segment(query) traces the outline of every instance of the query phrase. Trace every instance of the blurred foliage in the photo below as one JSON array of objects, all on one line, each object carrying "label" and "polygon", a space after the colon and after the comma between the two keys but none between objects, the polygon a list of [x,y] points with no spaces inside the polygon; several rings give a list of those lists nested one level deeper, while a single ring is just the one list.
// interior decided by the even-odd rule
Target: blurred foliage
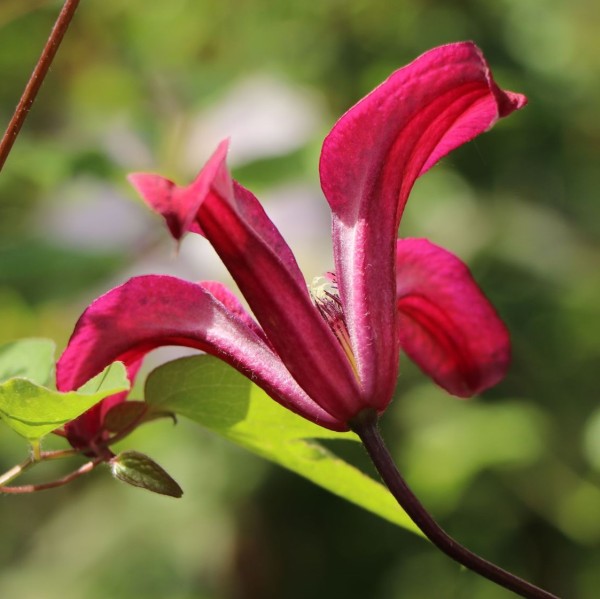
[{"label": "blurred foliage", "polygon": [[[464,403],[444,396],[404,359],[397,398],[384,420],[385,435],[411,483],[449,531],[474,550],[564,596],[594,599],[600,587],[600,410],[598,388],[600,353],[600,171],[597,167],[600,136],[600,53],[597,40],[600,6],[590,0],[505,0],[299,1],[88,0],[82,4],[37,101],[0,178],[0,343],[24,336],[49,336],[63,347],[79,313],[92,298],[134,273],[186,269],[185,253],[166,264],[147,261],[172,255],[158,221],[148,218],[125,185],[127,171],[151,168],[184,179],[192,176],[211,150],[200,149],[192,134],[199,129],[209,146],[231,133],[235,151],[238,125],[209,135],[206,122],[233,95],[244,124],[273,99],[240,94],[239,82],[265,75],[310,98],[317,129],[284,150],[262,151],[236,164],[236,174],[262,198],[291,234],[308,279],[325,268],[327,216],[316,191],[319,142],[338,115],[395,69],[433,45],[472,38],[482,47],[501,86],[528,94],[530,106],[448,158],[416,185],[401,227],[401,235],[426,236],[464,257],[510,327],[514,345],[513,368],[505,381],[480,399]],[[192,424],[151,423],[124,446],[150,453],[182,484],[186,495],[177,502],[118,485],[100,472],[57,491],[0,501],[0,595],[23,598],[271,599],[366,597],[377,599],[448,597],[503,598],[509,594],[457,567],[425,542],[211,436]],[[0,6],[0,119],[7,122],[62,3],[49,0],[3,0]],[[5,426],[0,431],[0,464],[6,470],[22,458],[23,446]],[[294,123],[288,117],[252,133],[257,145]],[[308,188],[308,198],[285,204],[286,192]],[[188,275],[214,279],[208,260]]]}]

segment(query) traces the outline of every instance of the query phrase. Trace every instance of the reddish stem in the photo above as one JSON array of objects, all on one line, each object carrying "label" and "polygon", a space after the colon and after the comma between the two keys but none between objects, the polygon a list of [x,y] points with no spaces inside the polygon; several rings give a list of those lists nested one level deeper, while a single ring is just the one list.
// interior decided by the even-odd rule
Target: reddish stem
[{"label": "reddish stem", "polygon": [[80,0],[66,0],[37,63],[31,75],[11,120],[0,142],[0,171],[1,171],[23,124],[41,86],[75,12]]},{"label": "reddish stem", "polygon": [[430,541],[444,553],[467,568],[524,598],[531,599],[559,599],[558,597],[524,580],[475,554],[458,543],[441,528],[409,488],[398,470],[377,428],[377,416],[374,411],[364,410],[351,423],[352,429],[360,438],[381,477],[399,504]]},{"label": "reddish stem", "polygon": [[90,472],[100,464],[104,460],[101,458],[97,458],[92,461],[88,462],[76,470],[61,478],[50,482],[45,483],[16,486],[6,486],[0,487],[0,493],[9,494],[26,494],[58,487],[65,485],[77,478]]}]

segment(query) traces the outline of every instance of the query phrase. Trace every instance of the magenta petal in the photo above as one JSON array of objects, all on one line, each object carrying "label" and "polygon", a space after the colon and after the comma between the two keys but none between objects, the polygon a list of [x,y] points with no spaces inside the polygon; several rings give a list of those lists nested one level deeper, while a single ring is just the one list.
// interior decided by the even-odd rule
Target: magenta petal
[{"label": "magenta petal", "polygon": [[198,211],[198,224],[233,277],[273,347],[295,379],[313,400],[345,423],[357,413],[362,405],[358,384],[349,361],[337,340],[312,302],[305,281],[289,248],[254,196],[247,190],[233,182],[230,186],[217,183]]},{"label": "magenta petal", "polygon": [[406,66],[396,71],[385,81],[340,118],[324,142],[320,166],[322,186],[333,211],[341,216],[358,213],[360,206],[380,192],[386,197],[380,203],[402,204],[417,177],[450,151],[489,129],[497,120],[524,106],[527,100],[522,95],[500,90],[493,80],[490,70],[479,48],[470,41],[442,46],[428,51]]},{"label": "magenta petal", "polygon": [[[165,200],[174,202],[173,210],[165,209],[165,203],[154,198],[155,179],[145,179],[151,175],[135,175],[132,181],[142,193],[151,193],[145,200],[162,213],[171,215],[176,211],[179,219],[176,230],[189,225],[188,214],[194,213],[197,227],[213,246],[233,277],[273,347],[291,374],[312,399],[337,418],[344,422],[356,414],[362,405],[359,400],[360,390],[349,361],[336,339],[313,304],[303,276],[290,249],[253,194],[231,179],[225,164],[225,154],[222,144],[193,183],[188,188],[179,188]],[[150,186],[140,185],[140,181],[152,181]]]},{"label": "magenta petal", "polygon": [[[122,392],[106,398],[88,410],[76,419],[66,424],[64,428],[68,439],[72,446],[80,449],[89,447],[92,441],[98,441],[100,437],[105,437],[107,432],[103,430],[103,424],[105,416],[111,408],[127,399],[128,392]],[[128,377],[132,384],[134,380],[141,363],[138,362],[127,366]]]},{"label": "magenta petal", "polygon": [[452,394],[462,397],[472,396],[496,384],[505,376],[510,360],[510,344],[508,332],[492,306],[474,281],[467,267],[456,256],[424,239],[405,239],[397,241],[397,285],[398,329],[401,346],[413,361],[437,383]]},{"label": "magenta petal", "polygon": [[210,187],[227,153],[228,147],[228,141],[223,141],[219,146],[195,180],[188,187],[179,187],[174,182],[159,175],[143,173],[133,173],[128,176],[129,181],[151,208],[163,216],[171,233],[176,240],[180,240],[189,229],[201,233],[194,221],[200,205],[209,192]]},{"label": "magenta petal", "polygon": [[57,387],[63,391],[76,388],[114,361],[121,360],[127,365],[139,363],[146,353],[159,346],[174,345],[193,347],[220,357],[254,381],[285,407],[323,426],[337,430],[346,430],[345,425],[318,406],[304,393],[290,375],[277,355],[235,314],[200,285],[167,276],[150,275],[135,278],[112,290],[92,303],[81,317],[65,351],[57,364]]},{"label": "magenta petal", "polygon": [[385,398],[392,391],[396,375],[398,348],[394,332],[395,241],[402,211],[415,180],[448,152],[490,128],[499,117],[507,115],[526,104],[525,96],[501,91],[494,82],[481,52],[473,43],[467,42],[435,48],[393,74],[375,90],[342,116],[324,142],[320,164],[321,184],[333,213],[333,237],[338,284],[363,386],[368,396]]},{"label": "magenta petal", "polygon": [[253,317],[249,314],[235,295],[222,283],[215,281],[202,281],[197,283],[224,305],[226,309],[238,318],[251,330],[266,343],[270,344],[263,331]]}]

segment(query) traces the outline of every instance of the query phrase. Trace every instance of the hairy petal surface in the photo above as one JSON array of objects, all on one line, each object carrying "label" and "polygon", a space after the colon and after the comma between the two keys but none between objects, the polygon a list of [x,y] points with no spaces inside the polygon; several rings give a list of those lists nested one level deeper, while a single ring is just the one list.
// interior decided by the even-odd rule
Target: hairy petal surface
[{"label": "hairy petal surface", "polygon": [[[221,145],[190,187],[194,191],[188,195],[185,187],[177,196],[187,198],[190,211],[195,212],[195,226],[210,242],[238,285],[270,343],[294,378],[312,399],[340,421],[346,422],[365,405],[359,401],[360,391],[350,363],[336,339],[313,304],[302,274],[290,249],[253,194],[231,179],[225,164],[225,145]],[[137,188],[144,193],[155,183],[155,175],[138,175],[132,178]],[[159,206],[164,215],[166,202],[159,202],[146,198],[150,205]],[[189,217],[185,216],[178,227],[189,226]],[[210,178],[210,183],[197,186],[197,181],[206,181]],[[147,186],[144,177],[151,177]]]},{"label": "hairy petal surface", "polygon": [[270,344],[263,331],[253,317],[248,313],[239,300],[225,285],[220,282],[214,281],[201,281],[197,283],[204,289],[212,295],[220,302],[234,315],[240,319],[244,324],[266,343]]},{"label": "hairy petal surface", "polygon": [[500,90],[494,82],[488,66],[479,49],[471,41],[435,48],[393,74],[382,84],[342,116],[324,142],[320,165],[322,187],[333,213],[333,239],[338,284],[365,394],[384,407],[391,396],[397,375],[398,342],[395,333],[395,244],[400,217],[414,181],[448,152],[490,128],[499,117],[506,116],[526,103],[524,96]]},{"label": "hairy petal surface", "polygon": [[510,361],[510,344],[508,332],[492,306],[474,281],[466,265],[451,253],[423,239],[399,239],[396,246],[397,282],[398,335],[402,348],[415,363],[438,384],[452,394],[462,397],[472,396],[496,384],[504,377]]},{"label": "hairy petal surface", "polygon": [[[123,361],[127,365],[137,365],[148,352],[160,346],[177,345],[196,348],[219,357],[253,380],[279,403],[310,420],[333,430],[346,430],[345,425],[325,411],[309,398],[290,375],[280,359],[259,336],[245,322],[250,316],[241,318],[201,285],[166,276],[150,275],[134,278],[112,290],[92,303],[80,318],[68,345],[57,365],[57,385],[60,390],[69,390],[79,386],[115,360]],[[220,285],[217,293],[224,297],[227,291]],[[243,309],[239,305],[236,312]]]}]

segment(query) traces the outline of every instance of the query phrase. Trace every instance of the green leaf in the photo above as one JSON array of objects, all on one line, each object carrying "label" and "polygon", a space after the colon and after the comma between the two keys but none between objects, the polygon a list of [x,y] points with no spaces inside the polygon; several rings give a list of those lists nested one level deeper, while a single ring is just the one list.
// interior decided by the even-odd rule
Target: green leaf
[{"label": "green leaf", "polygon": [[115,433],[120,433],[135,426],[143,421],[148,411],[148,406],[145,402],[139,401],[125,401],[112,406],[104,416],[103,424],[104,428],[109,431]]},{"label": "green leaf", "polygon": [[283,408],[241,374],[218,359],[208,355],[200,355],[172,361],[154,370],[146,380],[145,399],[150,405],[185,416],[231,441],[304,477],[316,484],[406,529],[421,534],[385,487],[335,455],[318,443],[315,439],[359,440],[353,433],[336,433],[312,423]]},{"label": "green leaf", "polygon": [[104,416],[103,424],[105,429],[114,433],[121,433],[141,422],[148,411],[148,407],[146,403],[141,401],[125,401],[112,406]]},{"label": "green leaf", "polygon": [[50,380],[54,367],[55,344],[52,340],[40,338],[27,338],[0,345],[0,383],[15,377],[26,378],[37,384],[46,385]]},{"label": "green leaf", "polygon": [[104,398],[129,389],[129,383],[124,365],[118,362],[109,366],[101,373],[89,381],[77,391],[67,392],[54,391],[23,378],[11,378],[0,385],[0,418],[17,433],[30,441],[35,441],[77,417]]},{"label": "green leaf", "polygon": [[[107,390],[111,390],[105,396],[129,389],[129,382],[124,364],[120,362],[114,362],[97,375],[88,381],[83,385],[77,389],[77,393],[87,395],[103,393]],[[113,390],[118,388],[118,392]]]},{"label": "green leaf", "polygon": [[104,416],[103,426],[107,430],[114,433],[121,433],[145,423],[158,419],[169,418],[176,424],[176,415],[172,412],[151,409],[147,402],[141,401],[130,400],[113,405]]},{"label": "green leaf", "polygon": [[177,483],[164,469],[146,455],[135,451],[124,451],[110,461],[111,470],[114,477],[130,485],[146,489],[153,492],[178,498],[182,496],[183,492],[181,488]]}]

